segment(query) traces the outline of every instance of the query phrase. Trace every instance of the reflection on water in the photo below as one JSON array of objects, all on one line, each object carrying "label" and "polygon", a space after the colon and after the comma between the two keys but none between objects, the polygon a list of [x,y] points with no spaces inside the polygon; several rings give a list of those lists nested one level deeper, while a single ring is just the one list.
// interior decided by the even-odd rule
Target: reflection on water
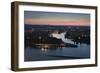
[{"label": "reflection on water", "polygon": [[64,47],[60,48],[62,47],[54,48],[39,48],[27,47],[25,48],[24,59],[26,61],[33,61],[48,60],[55,60],[70,59],[85,59],[83,58],[87,59],[85,58],[90,58],[90,45],[84,44],[79,44],[78,47]]},{"label": "reflection on water", "polygon": [[48,50],[48,48],[41,48],[42,53],[43,52],[47,52]]}]

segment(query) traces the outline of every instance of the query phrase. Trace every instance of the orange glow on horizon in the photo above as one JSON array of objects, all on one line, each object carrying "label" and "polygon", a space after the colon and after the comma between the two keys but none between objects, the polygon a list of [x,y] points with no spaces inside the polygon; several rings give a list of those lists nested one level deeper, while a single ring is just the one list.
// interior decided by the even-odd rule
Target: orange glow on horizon
[{"label": "orange glow on horizon", "polygon": [[25,18],[24,22],[25,24],[29,24],[34,25],[34,24],[39,25],[60,25],[69,26],[67,25],[74,26],[89,26],[90,25],[90,21],[88,20],[83,19],[79,20],[75,19],[75,20],[68,19],[70,20],[63,19],[65,20],[58,20],[54,19],[56,20],[50,19],[52,20],[48,19],[35,19],[29,18]]}]

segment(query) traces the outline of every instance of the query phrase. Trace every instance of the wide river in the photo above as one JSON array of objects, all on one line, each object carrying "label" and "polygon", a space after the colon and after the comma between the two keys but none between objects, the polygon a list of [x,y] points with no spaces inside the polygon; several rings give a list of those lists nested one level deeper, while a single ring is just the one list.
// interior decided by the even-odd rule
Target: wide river
[{"label": "wide river", "polygon": [[70,47],[56,48],[52,48],[48,49],[40,48],[42,49],[30,47],[26,47],[24,51],[24,61],[35,61],[50,60],[56,60],[71,59],[83,59],[90,58],[90,45],[85,44],[82,44],[78,45],[78,47]]}]

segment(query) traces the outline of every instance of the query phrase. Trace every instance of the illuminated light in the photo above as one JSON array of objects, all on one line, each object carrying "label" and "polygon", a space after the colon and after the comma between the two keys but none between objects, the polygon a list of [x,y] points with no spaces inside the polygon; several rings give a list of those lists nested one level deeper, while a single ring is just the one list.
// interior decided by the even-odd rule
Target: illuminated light
[{"label": "illuminated light", "polygon": [[80,39],[80,37],[77,38]]},{"label": "illuminated light", "polygon": [[60,44],[61,48],[62,47],[66,46],[64,44]]},{"label": "illuminated light", "polygon": [[44,52],[47,52],[48,50],[49,49],[44,49]]},{"label": "illuminated light", "polygon": [[49,50],[46,48],[41,48],[42,53],[43,52],[47,52]]},{"label": "illuminated light", "polygon": [[42,48],[41,47],[41,51],[44,51],[46,49]]},{"label": "illuminated light", "polygon": [[44,48],[48,48],[48,45],[44,45]]},{"label": "illuminated light", "polygon": [[37,37],[40,39],[41,39],[41,36]]}]

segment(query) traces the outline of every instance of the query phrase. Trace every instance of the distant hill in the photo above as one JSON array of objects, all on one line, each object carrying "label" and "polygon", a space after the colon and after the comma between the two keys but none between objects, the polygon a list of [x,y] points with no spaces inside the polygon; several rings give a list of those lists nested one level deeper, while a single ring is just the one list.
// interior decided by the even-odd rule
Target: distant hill
[{"label": "distant hill", "polygon": [[64,30],[75,29],[79,29],[83,30],[81,29],[90,30],[90,27],[88,26],[63,26],[59,25],[55,26],[56,25],[34,25],[36,24],[33,25],[29,24],[25,24],[25,28],[26,30],[30,29],[43,30]]}]

